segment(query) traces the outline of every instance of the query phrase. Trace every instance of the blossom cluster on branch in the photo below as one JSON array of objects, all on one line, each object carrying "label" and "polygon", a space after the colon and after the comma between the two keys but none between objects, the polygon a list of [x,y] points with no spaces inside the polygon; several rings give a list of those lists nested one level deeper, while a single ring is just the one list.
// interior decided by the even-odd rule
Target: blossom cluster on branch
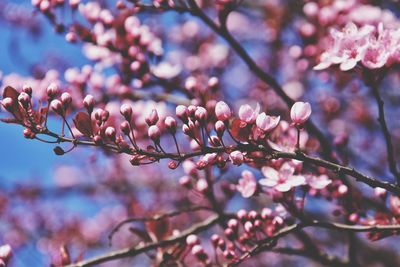
[{"label": "blossom cluster on branch", "polygon": [[[38,183],[0,190],[0,214],[4,215],[4,233],[0,231],[0,266],[15,262],[24,243],[36,242],[36,249],[50,256],[51,266],[91,266],[114,261],[125,266],[249,266],[284,266],[288,256],[300,256],[308,266],[369,266],[373,265],[394,266],[400,262],[391,249],[376,249],[373,240],[393,245],[400,233],[400,217],[399,124],[396,118],[399,95],[390,84],[398,84],[398,64],[400,60],[400,24],[391,0],[383,1],[390,9],[384,9],[373,1],[342,0],[322,1],[274,1],[270,3],[232,0],[128,1],[32,0],[32,9],[71,44],[80,48],[87,61],[84,66],[46,67],[44,58],[40,71],[29,76],[5,73],[2,77],[1,122],[22,126],[23,137],[52,145],[55,155],[80,158],[77,166],[58,166],[54,175],[56,187],[48,188]],[[101,206],[96,211],[88,204],[92,217],[70,213],[67,206],[56,202],[79,194],[81,202]],[[334,256],[338,250],[346,250],[345,256]],[[12,14],[5,15],[10,24],[15,20]],[[274,253],[275,257],[263,256],[263,252]]]}]

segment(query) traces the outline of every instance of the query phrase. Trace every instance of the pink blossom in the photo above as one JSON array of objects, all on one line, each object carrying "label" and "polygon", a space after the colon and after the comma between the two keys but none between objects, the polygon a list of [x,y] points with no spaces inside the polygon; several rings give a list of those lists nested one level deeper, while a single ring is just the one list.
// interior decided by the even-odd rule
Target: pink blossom
[{"label": "pink blossom", "polygon": [[353,69],[362,58],[365,50],[368,44],[369,39],[374,30],[374,27],[369,25],[364,26],[359,29],[354,23],[348,23],[341,32],[335,29],[331,29],[330,35],[331,37],[331,41],[325,52],[321,56],[320,60],[321,60],[320,64],[314,67],[314,70],[320,70],[325,69],[329,67],[333,64],[340,64],[340,69],[343,71],[347,71]]},{"label": "pink blossom", "polygon": [[252,196],[253,196],[257,189],[257,183],[256,179],[253,174],[253,173],[247,170],[244,170],[242,173],[242,177],[243,178],[239,179],[238,184],[236,187],[237,190],[241,193],[244,198],[248,198]]},{"label": "pink blossom", "polygon": [[241,106],[239,110],[239,118],[243,121],[247,123],[253,123],[256,119],[259,113],[260,109],[260,107],[258,103],[255,109],[251,108],[251,106],[247,104]]},{"label": "pink blossom", "polygon": [[280,116],[276,117],[272,116],[269,116],[264,112],[257,116],[256,123],[257,127],[264,131],[264,132],[268,132],[276,128],[279,123],[280,119]]},{"label": "pink blossom", "polygon": [[292,121],[295,125],[301,125],[305,123],[307,121],[310,116],[312,111],[311,109],[311,105],[307,102],[297,102],[292,106],[290,114]]},{"label": "pink blossom", "polygon": [[280,192],[287,192],[294,187],[299,186],[305,184],[305,180],[304,176],[298,175],[294,175],[295,169],[290,164],[286,162],[281,167],[278,171],[271,167],[266,167],[268,166],[262,168],[262,172],[265,178],[260,180],[259,183],[264,186],[271,187]]},{"label": "pink blossom", "polygon": [[215,112],[217,119],[221,121],[225,121],[230,119],[232,115],[231,109],[229,107],[225,102],[221,101],[218,101],[215,107]]},{"label": "pink blossom", "polygon": [[327,175],[323,174],[324,175],[317,176],[311,175],[307,176],[307,184],[312,188],[319,190],[323,189],[327,186],[332,183],[332,181]]},{"label": "pink blossom", "polygon": [[232,152],[231,152],[229,156],[230,159],[234,165],[241,165],[243,163],[244,159],[244,157],[241,151],[236,150]]}]

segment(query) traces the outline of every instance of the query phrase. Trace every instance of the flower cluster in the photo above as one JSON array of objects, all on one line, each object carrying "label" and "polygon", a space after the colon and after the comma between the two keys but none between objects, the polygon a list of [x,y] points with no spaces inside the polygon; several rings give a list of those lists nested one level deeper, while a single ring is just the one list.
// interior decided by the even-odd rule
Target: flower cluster
[{"label": "flower cluster", "polygon": [[400,29],[385,29],[382,23],[378,27],[366,25],[359,28],[353,23],[348,23],[341,32],[333,28],[331,31],[331,41],[325,52],[320,55],[320,63],[313,68],[316,70],[322,70],[339,63],[341,71],[347,71],[353,69],[359,62],[363,66],[369,69],[377,69],[390,66],[400,62]]}]

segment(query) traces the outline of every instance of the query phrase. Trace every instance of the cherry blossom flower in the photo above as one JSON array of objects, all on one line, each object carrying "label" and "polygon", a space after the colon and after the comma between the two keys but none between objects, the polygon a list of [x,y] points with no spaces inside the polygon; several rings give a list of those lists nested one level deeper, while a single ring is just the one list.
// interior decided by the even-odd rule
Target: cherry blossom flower
[{"label": "cherry blossom flower", "polygon": [[311,188],[319,190],[323,189],[327,186],[332,183],[332,180],[326,175],[324,174],[319,176],[311,175],[306,176],[306,179],[307,183]]},{"label": "cherry blossom flower", "polygon": [[271,167],[266,166],[262,168],[262,172],[265,177],[258,182],[264,186],[271,187],[280,192],[287,192],[294,187],[299,186],[305,184],[305,177],[300,175],[294,175],[295,170],[293,166],[292,166],[287,162],[285,162],[278,171]]},{"label": "cherry blossom flower", "polygon": [[305,123],[307,121],[310,116],[312,111],[311,109],[311,105],[307,102],[297,102],[292,106],[290,114],[292,121],[295,125],[301,125]]},{"label": "cherry blossom flower", "polygon": [[268,132],[276,128],[279,123],[280,120],[280,116],[277,117],[265,115],[265,111],[257,116],[256,123],[257,127],[264,131],[264,132]]},{"label": "cherry blossom flower", "polygon": [[246,104],[241,106],[239,110],[239,118],[243,121],[247,123],[253,123],[256,119],[259,113],[260,109],[260,105],[257,103],[256,107],[254,110],[250,105]]},{"label": "cherry blossom flower", "polygon": [[243,178],[239,179],[238,184],[236,187],[237,190],[241,193],[244,198],[248,198],[254,195],[257,189],[257,182],[255,177],[253,173],[247,170],[244,170],[242,173],[242,177]]}]

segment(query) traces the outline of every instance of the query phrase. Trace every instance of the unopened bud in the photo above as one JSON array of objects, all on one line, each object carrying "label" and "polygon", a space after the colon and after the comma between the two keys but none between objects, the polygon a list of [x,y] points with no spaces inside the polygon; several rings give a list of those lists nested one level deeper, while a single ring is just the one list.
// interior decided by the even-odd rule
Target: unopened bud
[{"label": "unopened bud", "polygon": [[123,104],[120,109],[120,113],[124,116],[125,120],[127,120],[129,123],[131,120],[133,111],[131,106],[128,104]]},{"label": "unopened bud", "polygon": [[54,99],[59,93],[59,88],[57,84],[55,83],[51,83],[47,88],[46,93],[47,91],[47,95],[49,99]]},{"label": "unopened bud", "polygon": [[148,117],[145,118],[146,123],[150,126],[154,125],[158,122],[159,118],[158,114],[156,109],[153,109]]},{"label": "unopened bud", "polygon": [[61,116],[63,116],[64,112],[63,106],[61,101],[57,99],[55,100],[53,100],[50,105],[51,109],[56,113]]},{"label": "unopened bud", "polygon": [[115,128],[110,126],[111,127],[107,127],[105,131],[105,134],[107,137],[108,138],[112,141],[115,141],[116,139],[116,133]]},{"label": "unopened bud", "polygon": [[83,104],[84,106],[87,110],[90,115],[93,111],[94,106],[95,102],[94,97],[91,95],[86,95],[83,101]]}]

